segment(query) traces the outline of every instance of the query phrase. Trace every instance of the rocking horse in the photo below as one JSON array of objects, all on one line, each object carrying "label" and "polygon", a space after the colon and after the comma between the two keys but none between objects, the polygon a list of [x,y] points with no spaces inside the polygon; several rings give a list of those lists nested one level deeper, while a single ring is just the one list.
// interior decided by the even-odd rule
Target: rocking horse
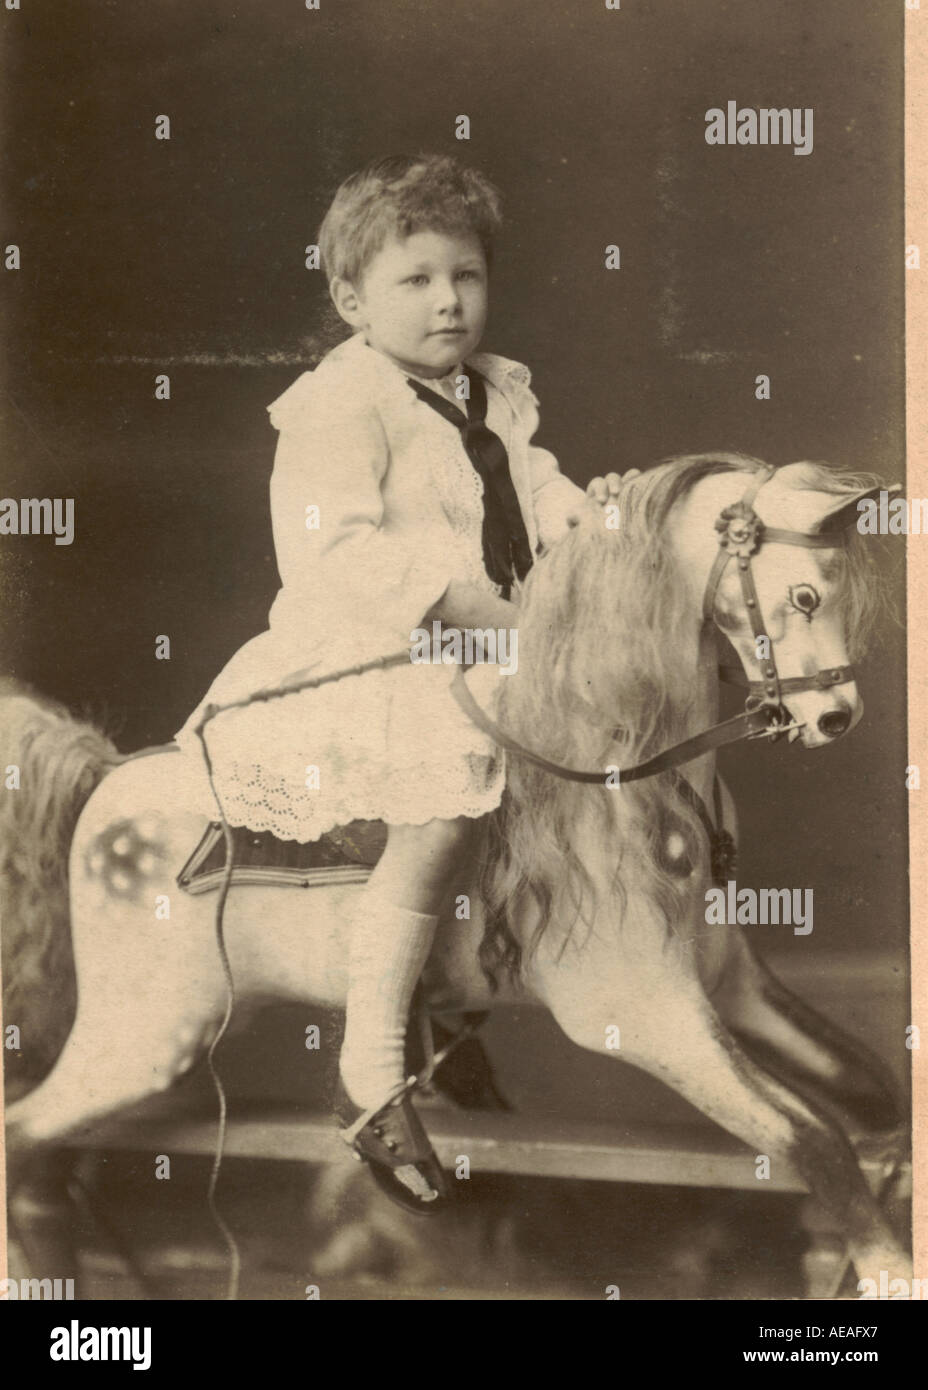
[{"label": "rocking horse", "polygon": [[[508,751],[505,801],[482,824],[471,862],[460,869],[420,987],[429,1010],[466,1015],[518,999],[546,1006],[573,1043],[652,1073],[756,1152],[791,1163],[843,1235],[858,1278],[907,1277],[909,1263],[862,1171],[852,1139],[889,1134],[900,1120],[887,1070],[869,1051],[786,990],[763,964],[740,927],[707,922],[706,891],[730,875],[736,828],[732,799],[715,774],[716,749],[750,739],[826,747],[853,728],[863,712],[851,664],[876,613],[876,587],[866,541],[853,530],[859,503],[881,486],[820,464],[795,463],[776,470],[744,455],[712,454],[675,458],[626,483],[616,531],[596,507],[530,571],[521,599],[519,671],[506,679],[494,722],[456,679],[462,706]],[[4,1018],[22,1031],[21,1094],[8,1097],[5,1140],[11,1189],[32,1152],[60,1145],[76,1129],[171,1086],[209,1045],[229,1008],[229,979],[239,994],[338,1006],[344,999],[350,901],[369,871],[369,837],[337,832],[296,866],[236,862],[235,838],[209,798],[204,772],[171,746],[124,758],[102,734],[47,702],[14,690],[0,698],[0,761],[19,767],[20,785],[0,801],[0,906],[3,928]],[[721,667],[722,677],[747,687],[745,710],[719,722],[717,631],[733,644],[742,667]],[[472,906],[469,920],[458,920],[452,905],[465,892]],[[154,903],[170,896],[170,924],[158,919]],[[194,888],[221,887],[219,946],[215,894]],[[287,698],[283,688],[253,698]]]}]

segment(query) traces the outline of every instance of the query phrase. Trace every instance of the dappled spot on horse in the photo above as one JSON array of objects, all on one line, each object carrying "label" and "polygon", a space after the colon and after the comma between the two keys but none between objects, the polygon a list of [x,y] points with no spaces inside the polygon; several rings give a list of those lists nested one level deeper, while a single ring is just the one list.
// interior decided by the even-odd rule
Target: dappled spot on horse
[{"label": "dappled spot on horse", "polygon": [[657,848],[662,867],[669,873],[682,878],[688,877],[693,872],[693,862],[687,850],[687,844],[682,832],[677,829],[672,829],[661,838]]},{"label": "dappled spot on horse", "polygon": [[85,854],[84,863],[89,876],[103,880],[108,891],[116,896],[137,899],[145,884],[161,877],[161,871],[167,860],[165,837],[159,826],[157,816],[121,819],[109,825],[92,840]]},{"label": "dappled spot on horse", "polygon": [[162,1060],[152,1066],[152,1076],[153,1086],[156,1091],[166,1091],[178,1080],[192,1070],[208,1046],[216,1030],[216,1022],[212,1018],[205,1023],[202,1019],[191,1015],[180,1023],[174,1031],[171,1049]]},{"label": "dappled spot on horse", "polygon": [[662,870],[672,877],[682,880],[691,876],[701,862],[701,844],[694,839],[693,831],[684,818],[676,813],[671,804],[661,804],[656,809],[652,851]]}]

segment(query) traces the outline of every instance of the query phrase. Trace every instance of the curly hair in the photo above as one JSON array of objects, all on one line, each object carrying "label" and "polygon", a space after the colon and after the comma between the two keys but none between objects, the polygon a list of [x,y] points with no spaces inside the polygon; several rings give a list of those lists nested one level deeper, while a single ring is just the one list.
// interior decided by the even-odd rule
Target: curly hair
[{"label": "curly hair", "polygon": [[482,173],[467,167],[451,156],[422,153],[382,157],[349,177],[339,186],[317,235],[323,267],[330,285],[336,275],[357,287],[367,267],[390,236],[406,237],[423,229],[450,234],[473,233],[479,239],[489,267],[492,263],[493,242],[501,224],[501,200],[499,192]]}]

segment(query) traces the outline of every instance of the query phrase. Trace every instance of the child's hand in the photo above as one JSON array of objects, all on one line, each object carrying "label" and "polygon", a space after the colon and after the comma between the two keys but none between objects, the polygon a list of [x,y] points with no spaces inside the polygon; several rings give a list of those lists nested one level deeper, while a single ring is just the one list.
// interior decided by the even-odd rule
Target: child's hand
[{"label": "child's hand", "polygon": [[587,487],[586,492],[587,497],[603,506],[617,501],[624,485],[631,479],[640,475],[640,470],[632,469],[621,476],[613,472],[603,477],[597,477],[591,480]]},{"label": "child's hand", "polygon": [[[617,503],[624,485],[631,479],[640,475],[641,470],[631,469],[623,475],[612,472],[604,477],[597,477],[591,480],[586,489],[586,501],[603,506]],[[567,518],[568,525],[572,527],[578,525],[583,515],[579,506],[576,511]]]}]

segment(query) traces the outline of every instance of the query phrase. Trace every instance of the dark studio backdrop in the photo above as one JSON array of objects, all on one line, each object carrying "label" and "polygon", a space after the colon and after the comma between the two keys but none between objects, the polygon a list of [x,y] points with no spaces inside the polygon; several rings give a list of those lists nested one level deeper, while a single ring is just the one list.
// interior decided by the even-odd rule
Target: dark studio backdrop
[{"label": "dark studio backdrop", "polygon": [[[22,269],[2,274],[6,348],[1,495],[75,498],[76,538],[69,547],[45,537],[0,539],[2,669],[106,724],[124,751],[169,739],[231,652],[263,627],[277,584],[266,495],[276,439],[264,409],[309,361],[327,295],[321,274],[304,269],[304,253],[340,180],[377,154],[420,149],[452,152],[484,170],[504,192],[507,222],[495,266],[486,347],[529,363],[543,410],[540,438],[577,482],[691,450],[738,449],[777,463],[812,457],[903,479],[902,4],[835,0],[626,0],[613,12],[600,0],[323,0],[318,13],[284,0],[48,0],[4,15],[3,241],[21,246]],[[783,928],[757,928],[761,946],[782,947],[824,999],[834,957],[862,971],[877,951],[903,958],[907,936],[904,631],[886,622],[859,674],[867,714],[849,740],[820,753],[748,745],[721,758],[742,820],[741,882],[815,887],[814,935],[784,942]],[[733,99],[740,105],[814,108],[814,151],[706,145],[704,112]],[[511,1077],[541,1100],[559,1080],[579,1109],[613,1072],[550,1042],[553,1070],[540,1069],[518,1042],[548,1026],[523,1014],[493,1027]],[[862,1015],[836,1004],[845,1021],[894,1033],[906,1020],[901,974],[891,963],[867,978]],[[874,540],[901,609],[902,539]],[[154,400],[156,373],[170,373],[171,401]],[[620,246],[621,270],[604,270],[604,247]],[[756,374],[771,376],[771,400],[755,400]],[[285,1085],[269,1045],[266,1085]],[[171,661],[155,660],[157,635],[171,636]],[[454,140],[457,115],[470,116],[471,140]],[[156,116],[170,116],[171,140],[155,140]]]}]

